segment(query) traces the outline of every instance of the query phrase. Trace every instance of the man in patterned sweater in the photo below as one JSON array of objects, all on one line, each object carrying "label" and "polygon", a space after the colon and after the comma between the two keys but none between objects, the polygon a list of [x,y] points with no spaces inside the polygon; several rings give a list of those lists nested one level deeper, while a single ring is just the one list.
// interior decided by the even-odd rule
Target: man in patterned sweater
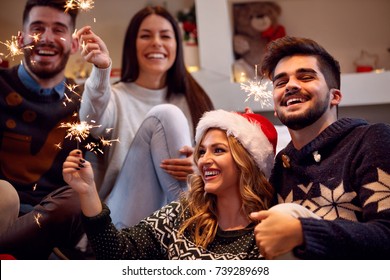
[{"label": "man in patterned sweater", "polygon": [[23,63],[13,68],[0,70],[0,253],[12,254],[16,259],[47,259],[53,247],[75,246],[82,233],[79,221],[80,211],[79,200],[71,188],[66,187],[62,175],[62,165],[69,151],[77,147],[75,139],[66,138],[68,128],[60,128],[61,123],[72,123],[80,121],[76,115],[80,102],[80,88],[71,89],[75,82],[65,78],[64,73],[69,56],[78,50],[78,43],[72,36],[78,10],[70,10],[64,14],[65,1],[27,0],[23,16],[23,31],[18,39],[23,48],[24,54]]},{"label": "man in patterned sweater", "polygon": [[[291,251],[300,259],[390,259],[390,128],[388,124],[369,124],[364,120],[345,118],[337,120],[337,107],[342,97],[340,89],[340,66],[331,55],[314,41],[301,38],[285,37],[270,43],[261,71],[273,82],[273,94],[276,116],[288,127],[292,140],[276,157],[275,166],[270,181],[277,190],[281,211],[277,211],[278,205],[272,210],[253,213],[252,217],[261,221],[255,231],[258,246],[267,259],[272,259]],[[316,214],[317,218],[304,218],[296,212],[309,212]],[[285,210],[290,208],[301,208],[294,213]],[[287,203],[293,203],[291,207]]]}]

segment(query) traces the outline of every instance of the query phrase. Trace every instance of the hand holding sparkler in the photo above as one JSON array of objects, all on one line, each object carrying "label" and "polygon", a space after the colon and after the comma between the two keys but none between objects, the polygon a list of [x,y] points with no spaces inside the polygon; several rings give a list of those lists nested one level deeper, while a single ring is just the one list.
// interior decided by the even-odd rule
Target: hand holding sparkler
[{"label": "hand holding sparkler", "polygon": [[85,214],[83,215],[90,217],[98,215],[102,210],[102,206],[100,200],[96,187],[94,180],[94,176],[91,164],[82,157],[82,152],[79,150],[72,150],[69,155],[63,164],[63,177],[66,183],[79,194],[82,212]]},{"label": "hand holding sparkler", "polygon": [[93,63],[96,67],[104,69],[109,67],[111,63],[111,58],[110,60],[109,52],[103,40],[93,32],[90,26],[86,26],[77,31],[75,35],[78,39],[80,43],[81,54],[86,61],[90,63]]}]

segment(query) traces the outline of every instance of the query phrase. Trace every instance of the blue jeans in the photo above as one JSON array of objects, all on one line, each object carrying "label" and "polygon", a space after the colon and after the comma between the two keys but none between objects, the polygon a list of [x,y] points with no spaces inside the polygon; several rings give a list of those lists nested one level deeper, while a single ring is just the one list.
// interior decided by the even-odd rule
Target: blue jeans
[{"label": "blue jeans", "polygon": [[184,157],[179,153],[179,149],[186,145],[191,146],[190,132],[187,120],[182,111],[176,106],[169,104],[157,105],[149,111],[138,131],[132,143],[128,152],[123,166],[112,190],[106,201],[111,211],[111,219],[118,229],[136,224],[142,219],[156,211],[169,202],[178,198],[181,193],[187,189],[187,183],[182,181],[177,180],[160,168],[160,164],[163,159]]}]

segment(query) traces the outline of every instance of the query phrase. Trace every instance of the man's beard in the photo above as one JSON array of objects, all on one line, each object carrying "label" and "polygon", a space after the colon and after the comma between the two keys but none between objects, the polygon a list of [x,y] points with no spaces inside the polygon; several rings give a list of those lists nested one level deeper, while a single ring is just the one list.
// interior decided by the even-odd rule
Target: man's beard
[{"label": "man's beard", "polygon": [[70,51],[67,52],[62,55],[60,63],[54,68],[52,68],[48,69],[39,65],[40,62],[37,62],[33,60],[33,51],[35,50],[26,49],[25,52],[25,63],[27,68],[35,75],[39,78],[42,79],[50,79],[54,77],[63,71],[65,68],[70,55]]},{"label": "man's beard", "polygon": [[328,92],[326,98],[322,101],[316,104],[313,110],[308,110],[301,114],[292,116],[283,115],[277,112],[277,115],[280,121],[290,129],[295,130],[299,130],[311,125],[312,124],[318,120],[326,111],[328,109],[330,96],[330,92]]}]

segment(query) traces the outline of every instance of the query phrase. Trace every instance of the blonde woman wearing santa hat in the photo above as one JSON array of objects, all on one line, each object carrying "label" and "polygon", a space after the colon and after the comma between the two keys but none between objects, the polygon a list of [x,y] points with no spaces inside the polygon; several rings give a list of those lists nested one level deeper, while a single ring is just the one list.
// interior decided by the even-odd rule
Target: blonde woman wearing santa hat
[{"label": "blonde woman wearing santa hat", "polygon": [[273,165],[277,139],[277,134],[273,124],[260,115],[247,112],[243,114],[221,110],[206,112],[200,120],[196,129],[194,161],[198,171],[189,177],[189,191],[178,201],[172,202],[144,219],[137,225],[119,230],[112,224],[108,207],[100,201],[94,182],[92,169],[90,163],[84,160],[79,150],[72,151],[63,166],[64,180],[79,193],[83,215],[84,224],[91,245],[99,259],[258,259],[263,258],[256,244],[253,232],[255,224],[250,218],[250,213],[270,208],[274,190],[268,181]]}]

